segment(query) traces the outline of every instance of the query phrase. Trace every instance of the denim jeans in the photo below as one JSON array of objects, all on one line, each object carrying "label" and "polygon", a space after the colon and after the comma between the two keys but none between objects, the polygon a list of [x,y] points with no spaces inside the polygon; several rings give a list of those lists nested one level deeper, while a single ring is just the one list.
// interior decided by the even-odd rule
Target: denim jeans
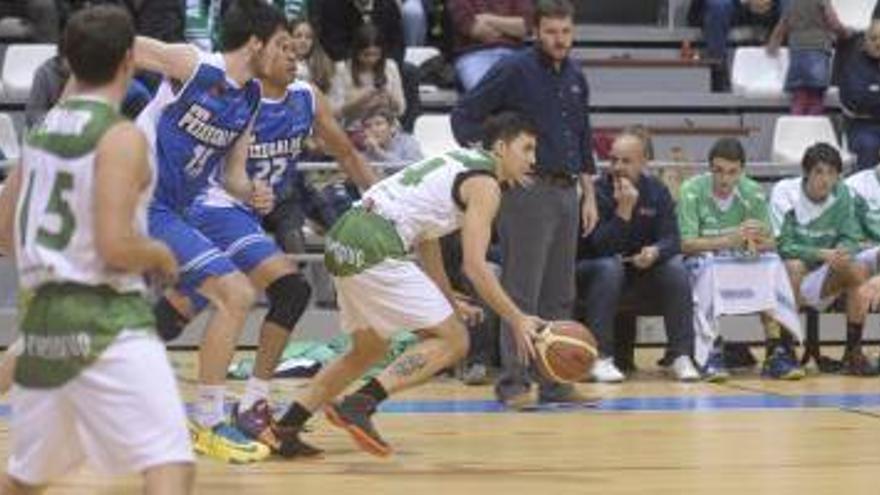
[{"label": "denim jeans", "polygon": [[578,295],[586,324],[593,332],[598,342],[600,355],[607,357],[613,356],[615,335],[614,322],[622,301],[629,307],[634,307],[637,314],[659,314],[663,316],[667,340],[668,353],[673,356],[691,355],[694,339],[692,294],[688,273],[680,256],[675,256],[644,271],[625,265],[619,256],[605,257],[579,260],[576,268]]},{"label": "denim jeans", "polygon": [[428,22],[427,17],[422,0],[404,0],[401,7],[402,23],[404,42],[406,46],[422,46],[426,43]]}]

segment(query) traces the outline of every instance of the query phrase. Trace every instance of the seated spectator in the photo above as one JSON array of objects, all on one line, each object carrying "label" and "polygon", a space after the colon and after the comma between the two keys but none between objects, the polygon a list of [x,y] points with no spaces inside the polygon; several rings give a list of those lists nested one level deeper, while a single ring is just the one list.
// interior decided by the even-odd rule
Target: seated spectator
[{"label": "seated spectator", "polygon": [[348,60],[336,64],[334,80],[331,86],[330,100],[336,115],[346,129],[350,131],[358,130],[361,122],[366,115],[375,108],[389,108],[398,119],[403,113],[406,105],[398,67],[394,60],[387,58],[381,34],[373,24],[365,24],[356,30]]},{"label": "seated spectator", "polygon": [[[801,379],[804,375],[781,333],[783,327],[799,341],[804,340],[796,303],[784,265],[776,252],[765,195],[761,186],[744,174],[745,152],[740,142],[731,138],[722,138],[715,143],[709,153],[709,172],[690,178],[682,184],[677,209],[685,264],[691,272],[695,304],[695,362],[701,367],[704,379],[715,382],[725,381],[729,375],[725,367],[718,323],[720,315],[760,313],[767,340],[767,353],[763,370],[765,376],[780,379]],[[757,286],[755,280],[766,281]]]},{"label": "seated spectator", "polygon": [[839,152],[829,144],[819,143],[807,148],[802,161],[803,176],[781,180],[774,186],[771,196],[771,217],[779,253],[785,261],[794,292],[802,304],[811,306],[820,311],[828,308],[831,303],[841,295],[847,295],[846,304],[847,334],[842,366],[844,373],[859,376],[876,375],[876,367],[862,351],[861,342],[867,308],[859,292],[877,261],[877,250],[859,251],[860,229],[854,214],[853,200],[845,184],[840,180],[842,161]]},{"label": "seated spectator", "polygon": [[0,0],[0,19],[7,17],[19,17],[27,20],[31,27],[31,37],[35,42],[44,43],[56,43],[59,37],[58,22],[58,10],[55,0]]},{"label": "seated spectator", "polygon": [[688,274],[680,255],[680,241],[673,201],[667,189],[659,180],[645,173],[647,144],[641,136],[630,130],[626,130],[615,139],[610,154],[610,169],[596,182],[595,191],[600,220],[591,234],[582,241],[577,266],[578,296],[584,303],[586,325],[592,329],[598,341],[600,357],[593,369],[593,378],[600,382],[620,382],[625,377],[613,362],[615,332],[613,323],[622,299],[632,304],[640,311],[659,311],[663,316],[668,342],[668,353],[672,359],[672,372],[680,381],[695,381],[700,377],[691,360],[691,351],[694,338],[692,296]]},{"label": "seated spectator", "polygon": [[405,52],[400,8],[397,0],[318,0],[313,3],[310,14],[315,23],[321,46],[325,49],[330,58],[336,62],[344,60],[350,56],[350,47],[354,44],[355,34],[362,25],[374,24],[382,34],[383,52],[399,65],[403,63]]},{"label": "seated spectator", "polygon": [[846,52],[838,53],[837,57],[841,58],[839,76],[840,98],[846,119],[846,131],[849,149],[857,155],[856,169],[860,170],[872,169],[880,160],[880,20],[874,19],[862,39],[850,44],[854,47]]},{"label": "seated spectator", "polygon": [[327,55],[315,37],[312,24],[307,19],[298,19],[291,22],[291,30],[293,41],[293,47],[297,60],[297,79],[311,82],[325,94],[329,94],[334,73],[334,66],[332,61]]},{"label": "seated spectator", "polygon": [[398,162],[404,165],[420,160],[424,157],[419,143],[413,136],[406,133],[401,130],[393,113],[386,108],[376,108],[364,118],[362,124],[364,136],[362,150],[366,159],[373,162]]},{"label": "seated spectator", "polygon": [[759,26],[769,29],[775,25],[780,15],[782,0],[692,0],[688,15],[688,20],[691,25],[702,27],[702,32],[706,47],[706,57],[717,62],[712,72],[712,86],[715,91],[729,91],[730,83],[728,66],[729,62],[728,41],[729,33],[734,26],[742,25]]},{"label": "seated spectator", "polygon": [[464,90],[468,91],[475,86],[496,62],[522,47],[531,30],[533,8],[531,0],[451,0],[448,5],[453,22],[454,35],[455,67],[457,76]]},{"label": "seated spectator", "polygon": [[[58,53],[39,66],[34,74],[28,99],[25,106],[25,123],[27,129],[41,122],[46,113],[63,97],[70,73],[69,67],[63,57],[64,47],[62,35],[58,43]],[[134,119],[146,105],[152,97],[151,91],[138,79],[132,79],[120,109],[122,114],[129,118]],[[69,3],[69,10],[63,15],[58,18],[59,25],[58,29],[63,33],[68,17],[80,9],[88,6],[90,2]]]},{"label": "seated spectator", "polygon": [[788,38],[789,56],[790,60],[784,89],[791,94],[791,114],[796,115],[821,115],[825,113],[824,102],[825,94],[831,81],[831,59],[835,37],[847,38],[849,33],[839,20],[830,0],[798,0],[789,4],[773,31],[767,46],[768,54],[775,56],[784,39]]}]

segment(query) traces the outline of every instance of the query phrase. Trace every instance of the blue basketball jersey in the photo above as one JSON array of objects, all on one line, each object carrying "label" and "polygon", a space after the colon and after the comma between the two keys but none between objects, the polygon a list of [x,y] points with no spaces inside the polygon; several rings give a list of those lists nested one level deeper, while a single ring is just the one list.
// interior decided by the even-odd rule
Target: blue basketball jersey
[{"label": "blue basketball jersey", "polygon": [[138,124],[145,131],[150,142],[158,172],[158,179],[153,201],[182,212],[197,195],[208,187],[210,177],[221,174],[226,155],[240,134],[245,131],[259,106],[261,96],[259,83],[254,79],[240,87],[227,77],[222,54],[200,54],[200,63],[191,78],[175,93],[169,80],[163,81],[156,96],[138,118]]},{"label": "blue basketball jersey", "polygon": [[[254,125],[247,163],[247,172],[252,179],[265,181],[272,187],[276,199],[283,198],[293,183],[297,173],[297,162],[302,150],[303,141],[311,134],[315,117],[316,103],[312,88],[309,84],[297,81],[291,84],[283,98],[279,100],[263,99]],[[224,207],[239,203],[218,186],[214,185],[207,190],[197,201],[209,206]]]}]

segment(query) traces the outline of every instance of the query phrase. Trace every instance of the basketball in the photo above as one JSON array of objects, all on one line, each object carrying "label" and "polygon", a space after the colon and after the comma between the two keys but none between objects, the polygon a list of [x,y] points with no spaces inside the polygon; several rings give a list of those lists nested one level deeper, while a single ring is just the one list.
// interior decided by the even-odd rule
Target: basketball
[{"label": "basketball", "polygon": [[544,326],[538,333],[534,343],[536,354],[536,367],[541,374],[552,381],[564,383],[575,382],[584,378],[591,368],[598,355],[596,340],[590,331],[581,323],[574,321],[553,321]]}]

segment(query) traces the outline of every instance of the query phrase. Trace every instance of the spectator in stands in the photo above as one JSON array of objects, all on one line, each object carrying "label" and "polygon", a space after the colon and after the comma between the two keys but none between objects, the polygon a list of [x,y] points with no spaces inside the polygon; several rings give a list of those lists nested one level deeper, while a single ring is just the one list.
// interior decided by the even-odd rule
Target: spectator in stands
[{"label": "spectator in stands", "polygon": [[387,108],[377,107],[368,113],[364,118],[362,124],[364,135],[362,150],[366,159],[373,162],[393,162],[405,165],[422,159],[423,155],[419,142],[412,136],[400,130],[396,116]]},{"label": "spectator in stands", "polygon": [[[583,218],[588,233],[596,223],[596,211],[592,177],[596,170],[592,152],[587,83],[580,68],[569,56],[573,40],[573,8],[569,0],[538,0],[535,12],[536,46],[515,53],[496,64],[474,88],[460,99],[451,116],[452,128],[458,142],[464,144],[478,142],[481,138],[480,124],[490,115],[505,110],[516,111],[535,120],[539,132],[533,185],[529,187],[513,187],[504,192],[497,225],[504,266],[502,280],[504,288],[524,311],[549,319],[571,319],[574,299],[574,268],[579,218]],[[512,331],[505,326],[501,335],[503,372],[496,385],[496,393],[499,399],[510,407],[519,408],[534,401],[528,370],[517,361]],[[541,381],[538,399],[546,401],[583,401],[574,388]],[[583,201],[579,202],[577,186],[579,180],[584,192]]]},{"label": "spectator in stands", "polygon": [[[468,324],[468,329],[470,344],[467,355],[456,371],[460,380],[467,385],[484,385],[490,382],[490,369],[497,367],[499,350],[499,328],[500,321],[498,315],[478,297],[474,288],[463,272],[463,255],[460,232],[455,232],[440,239],[444,267],[456,296],[481,309],[481,314],[472,322]],[[501,270],[498,260],[494,256],[498,252],[491,244],[486,257],[490,267],[497,277]]]},{"label": "spectator in stands", "polygon": [[640,135],[625,129],[615,140],[610,153],[610,168],[596,183],[596,195],[599,213],[599,222],[594,231],[582,240],[577,265],[578,295],[584,302],[586,322],[598,340],[600,356],[592,371],[593,378],[600,382],[620,382],[625,376],[613,363],[614,337],[613,321],[622,299],[639,311],[661,312],[664,320],[672,371],[677,380],[692,381],[701,378],[690,359],[694,339],[692,294],[688,274],[680,254],[680,238],[673,200],[668,190],[658,179],[644,172],[647,165],[646,143]]},{"label": "spectator in stands", "polygon": [[844,38],[849,37],[849,32],[841,23],[829,0],[796,0],[787,6],[768,41],[767,52],[774,57],[786,37],[789,50],[789,64],[785,85],[786,91],[791,94],[791,113],[795,115],[821,115],[825,113],[824,98],[831,81],[831,59],[835,37]]},{"label": "spectator in stands", "polygon": [[857,155],[856,169],[860,170],[871,169],[880,161],[880,20],[874,19],[860,42],[850,44],[855,47],[848,52],[837,54],[842,59],[839,77],[840,99],[845,113],[849,149]]},{"label": "spectator in stands", "polygon": [[384,53],[396,63],[400,72],[406,104],[405,112],[401,119],[402,127],[408,132],[412,132],[415,119],[420,114],[419,84],[418,69],[413,65],[404,62],[405,49],[400,8],[398,0],[317,0],[311,6],[311,15],[316,27],[320,42],[332,60],[339,62],[349,57],[351,46],[356,32],[361,25],[374,24],[382,34]]},{"label": "spectator in stands", "polygon": [[780,180],[774,187],[771,196],[771,217],[779,253],[785,261],[794,292],[802,303],[823,311],[841,295],[846,294],[847,335],[843,363],[843,373],[864,376],[877,374],[876,366],[862,353],[861,342],[867,308],[859,292],[876,261],[876,251],[859,252],[860,230],[854,214],[853,200],[845,184],[839,181],[843,166],[839,152],[830,144],[818,143],[807,149],[802,160],[803,176]]},{"label": "spectator in stands", "polygon": [[534,11],[531,0],[450,0],[449,7],[453,22],[455,42],[455,67],[457,76],[465,92],[471,90],[495,63],[524,46],[524,41],[531,31],[531,21]]},{"label": "spectator in stands", "polygon": [[707,58],[717,61],[712,73],[712,82],[714,91],[728,91],[730,87],[728,64],[729,64],[728,43],[729,33],[734,26],[741,25],[756,26],[771,29],[778,20],[781,9],[781,0],[692,0],[688,14],[689,24],[702,27],[702,33],[705,41]]},{"label": "spectator in stands", "polygon": [[[28,129],[41,122],[45,115],[64,95],[70,72],[69,68],[64,58],[63,35],[58,41],[58,53],[38,67],[34,74],[28,99],[25,106],[25,124]],[[137,79],[132,79],[127,93],[121,107],[121,113],[130,118],[135,118],[149,101],[152,96],[147,87]],[[81,9],[98,2],[81,1],[68,4],[69,8],[58,20],[59,24],[58,30],[63,33],[68,18],[74,13]]]},{"label": "spectator in stands", "polygon": [[[715,382],[725,381],[729,375],[724,364],[722,343],[718,324],[720,315],[760,313],[767,339],[767,352],[762,374],[771,378],[792,380],[802,378],[804,374],[788,345],[789,339],[782,339],[782,326],[798,340],[803,340],[799,315],[784,264],[776,252],[765,194],[761,186],[744,174],[746,155],[740,142],[732,138],[720,138],[709,151],[709,172],[692,177],[682,184],[677,205],[678,221],[685,264],[691,273],[695,304],[695,360],[701,368],[704,379]],[[755,280],[764,281],[758,287]]]},{"label": "spectator in stands", "polygon": [[325,94],[329,93],[334,73],[334,67],[332,61],[315,38],[313,26],[307,19],[300,18],[291,22],[291,31],[293,39],[293,46],[297,59],[297,79],[311,82]]},{"label": "spectator in stands", "polygon": [[184,23],[185,13],[183,3],[179,0],[120,0],[123,5],[129,10],[134,20],[137,34],[171,43],[184,42]]},{"label": "spectator in stands", "polygon": [[348,132],[359,130],[362,120],[368,113],[376,108],[389,108],[398,120],[405,110],[406,103],[404,99],[401,78],[397,63],[386,55],[381,33],[374,24],[364,24],[356,30],[351,46],[349,59],[336,64],[334,81],[331,85],[330,101],[336,115]]},{"label": "spectator in stands", "polygon": [[59,37],[58,24],[58,10],[54,0],[16,0],[14,1],[0,1],[0,19],[7,17],[19,17],[27,20],[31,27],[31,36],[33,41],[43,43],[56,43]]}]

